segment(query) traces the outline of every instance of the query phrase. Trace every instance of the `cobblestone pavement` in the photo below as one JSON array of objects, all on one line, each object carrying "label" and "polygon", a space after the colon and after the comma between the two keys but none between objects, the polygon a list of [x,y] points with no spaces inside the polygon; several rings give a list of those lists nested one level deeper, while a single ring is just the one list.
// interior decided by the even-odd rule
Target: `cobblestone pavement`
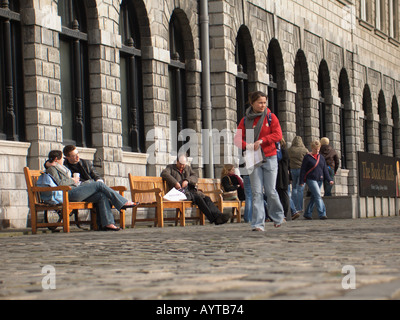
[{"label": "cobblestone pavement", "polygon": [[272,224],[267,224],[266,232],[252,232],[249,225],[244,223],[230,223],[219,226],[215,225],[155,228],[142,227],[115,232],[97,232],[74,229],[70,234],[58,233],[45,233],[34,235],[0,234],[0,299],[171,299],[219,300],[264,299],[400,299],[400,233],[400,217],[387,217],[349,220],[298,220],[286,222],[281,228],[274,228]]}]

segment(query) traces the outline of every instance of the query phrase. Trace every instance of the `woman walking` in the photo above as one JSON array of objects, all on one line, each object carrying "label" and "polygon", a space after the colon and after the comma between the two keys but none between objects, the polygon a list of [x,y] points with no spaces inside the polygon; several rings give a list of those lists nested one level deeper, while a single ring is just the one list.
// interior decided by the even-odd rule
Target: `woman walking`
[{"label": "woman walking", "polygon": [[250,106],[246,111],[246,115],[239,123],[237,132],[235,136],[235,145],[242,150],[251,150],[258,151],[261,147],[261,153],[263,158],[262,162],[254,166],[254,170],[250,173],[250,177],[253,199],[253,207],[251,227],[253,231],[264,231],[265,223],[264,199],[263,194],[264,192],[268,200],[267,199],[268,214],[273,221],[275,227],[279,227],[283,221],[284,215],[282,206],[277,192],[275,188],[277,176],[278,166],[276,145],[282,138],[282,132],[278,118],[267,107],[267,94],[257,91],[249,94],[249,100]]},{"label": "woman walking", "polygon": [[324,181],[325,180],[329,181],[330,185],[334,183],[329,174],[327,166],[324,157],[319,154],[320,149],[321,145],[319,140],[316,140],[311,143],[311,153],[306,154],[303,160],[300,173],[300,182],[302,186],[305,182],[306,183],[311,193],[311,197],[304,214],[304,218],[308,220],[312,220],[312,212],[315,206],[317,207],[318,215],[320,219],[327,219],[325,205],[321,196],[321,188]]}]

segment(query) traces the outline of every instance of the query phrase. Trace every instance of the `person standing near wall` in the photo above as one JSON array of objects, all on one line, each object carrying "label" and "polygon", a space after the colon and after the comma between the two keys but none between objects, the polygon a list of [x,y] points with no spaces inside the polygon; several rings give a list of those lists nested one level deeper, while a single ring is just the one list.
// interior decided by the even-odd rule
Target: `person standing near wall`
[{"label": "person standing near wall", "polygon": [[[331,178],[333,181],[339,166],[339,158],[337,153],[332,146],[329,145],[329,140],[327,137],[323,137],[322,139],[321,137],[321,145],[320,154],[324,156],[326,162],[328,167],[328,171]],[[324,196],[330,196],[332,195],[332,191],[333,185],[329,184],[329,182],[325,181],[324,182]]]},{"label": "person standing near wall", "polygon": [[300,179],[300,171],[302,163],[304,157],[309,151],[305,146],[301,137],[299,136],[295,136],[292,142],[292,146],[288,149],[289,159],[289,163],[292,180],[292,197],[293,203],[295,207],[296,213],[293,217],[294,219],[298,217],[303,211],[304,186],[302,186]]}]

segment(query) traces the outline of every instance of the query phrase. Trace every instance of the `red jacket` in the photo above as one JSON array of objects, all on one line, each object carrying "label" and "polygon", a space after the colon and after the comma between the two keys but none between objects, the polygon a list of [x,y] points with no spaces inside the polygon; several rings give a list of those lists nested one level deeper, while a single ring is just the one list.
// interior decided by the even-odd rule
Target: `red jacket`
[{"label": "red jacket", "polygon": [[[278,119],[275,114],[271,113],[271,122],[269,126],[268,122],[268,118],[271,111],[268,108],[260,134],[257,140],[261,140],[263,141],[261,145],[262,148],[266,157],[269,157],[277,154],[275,143],[281,141],[282,137],[282,132],[280,124]],[[245,151],[247,145],[246,140],[245,133],[246,133],[244,121],[244,117],[240,122],[238,126],[237,131],[234,138],[234,142],[237,147]],[[261,118],[257,117],[253,123],[253,129]]]}]

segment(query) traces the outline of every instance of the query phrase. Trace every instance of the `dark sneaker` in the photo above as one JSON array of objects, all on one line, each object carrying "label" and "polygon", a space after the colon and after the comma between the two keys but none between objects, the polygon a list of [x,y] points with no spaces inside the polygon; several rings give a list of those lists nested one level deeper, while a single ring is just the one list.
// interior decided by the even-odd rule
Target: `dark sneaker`
[{"label": "dark sneaker", "polygon": [[328,219],[327,216],[324,216],[320,217],[320,220],[324,220]]}]

